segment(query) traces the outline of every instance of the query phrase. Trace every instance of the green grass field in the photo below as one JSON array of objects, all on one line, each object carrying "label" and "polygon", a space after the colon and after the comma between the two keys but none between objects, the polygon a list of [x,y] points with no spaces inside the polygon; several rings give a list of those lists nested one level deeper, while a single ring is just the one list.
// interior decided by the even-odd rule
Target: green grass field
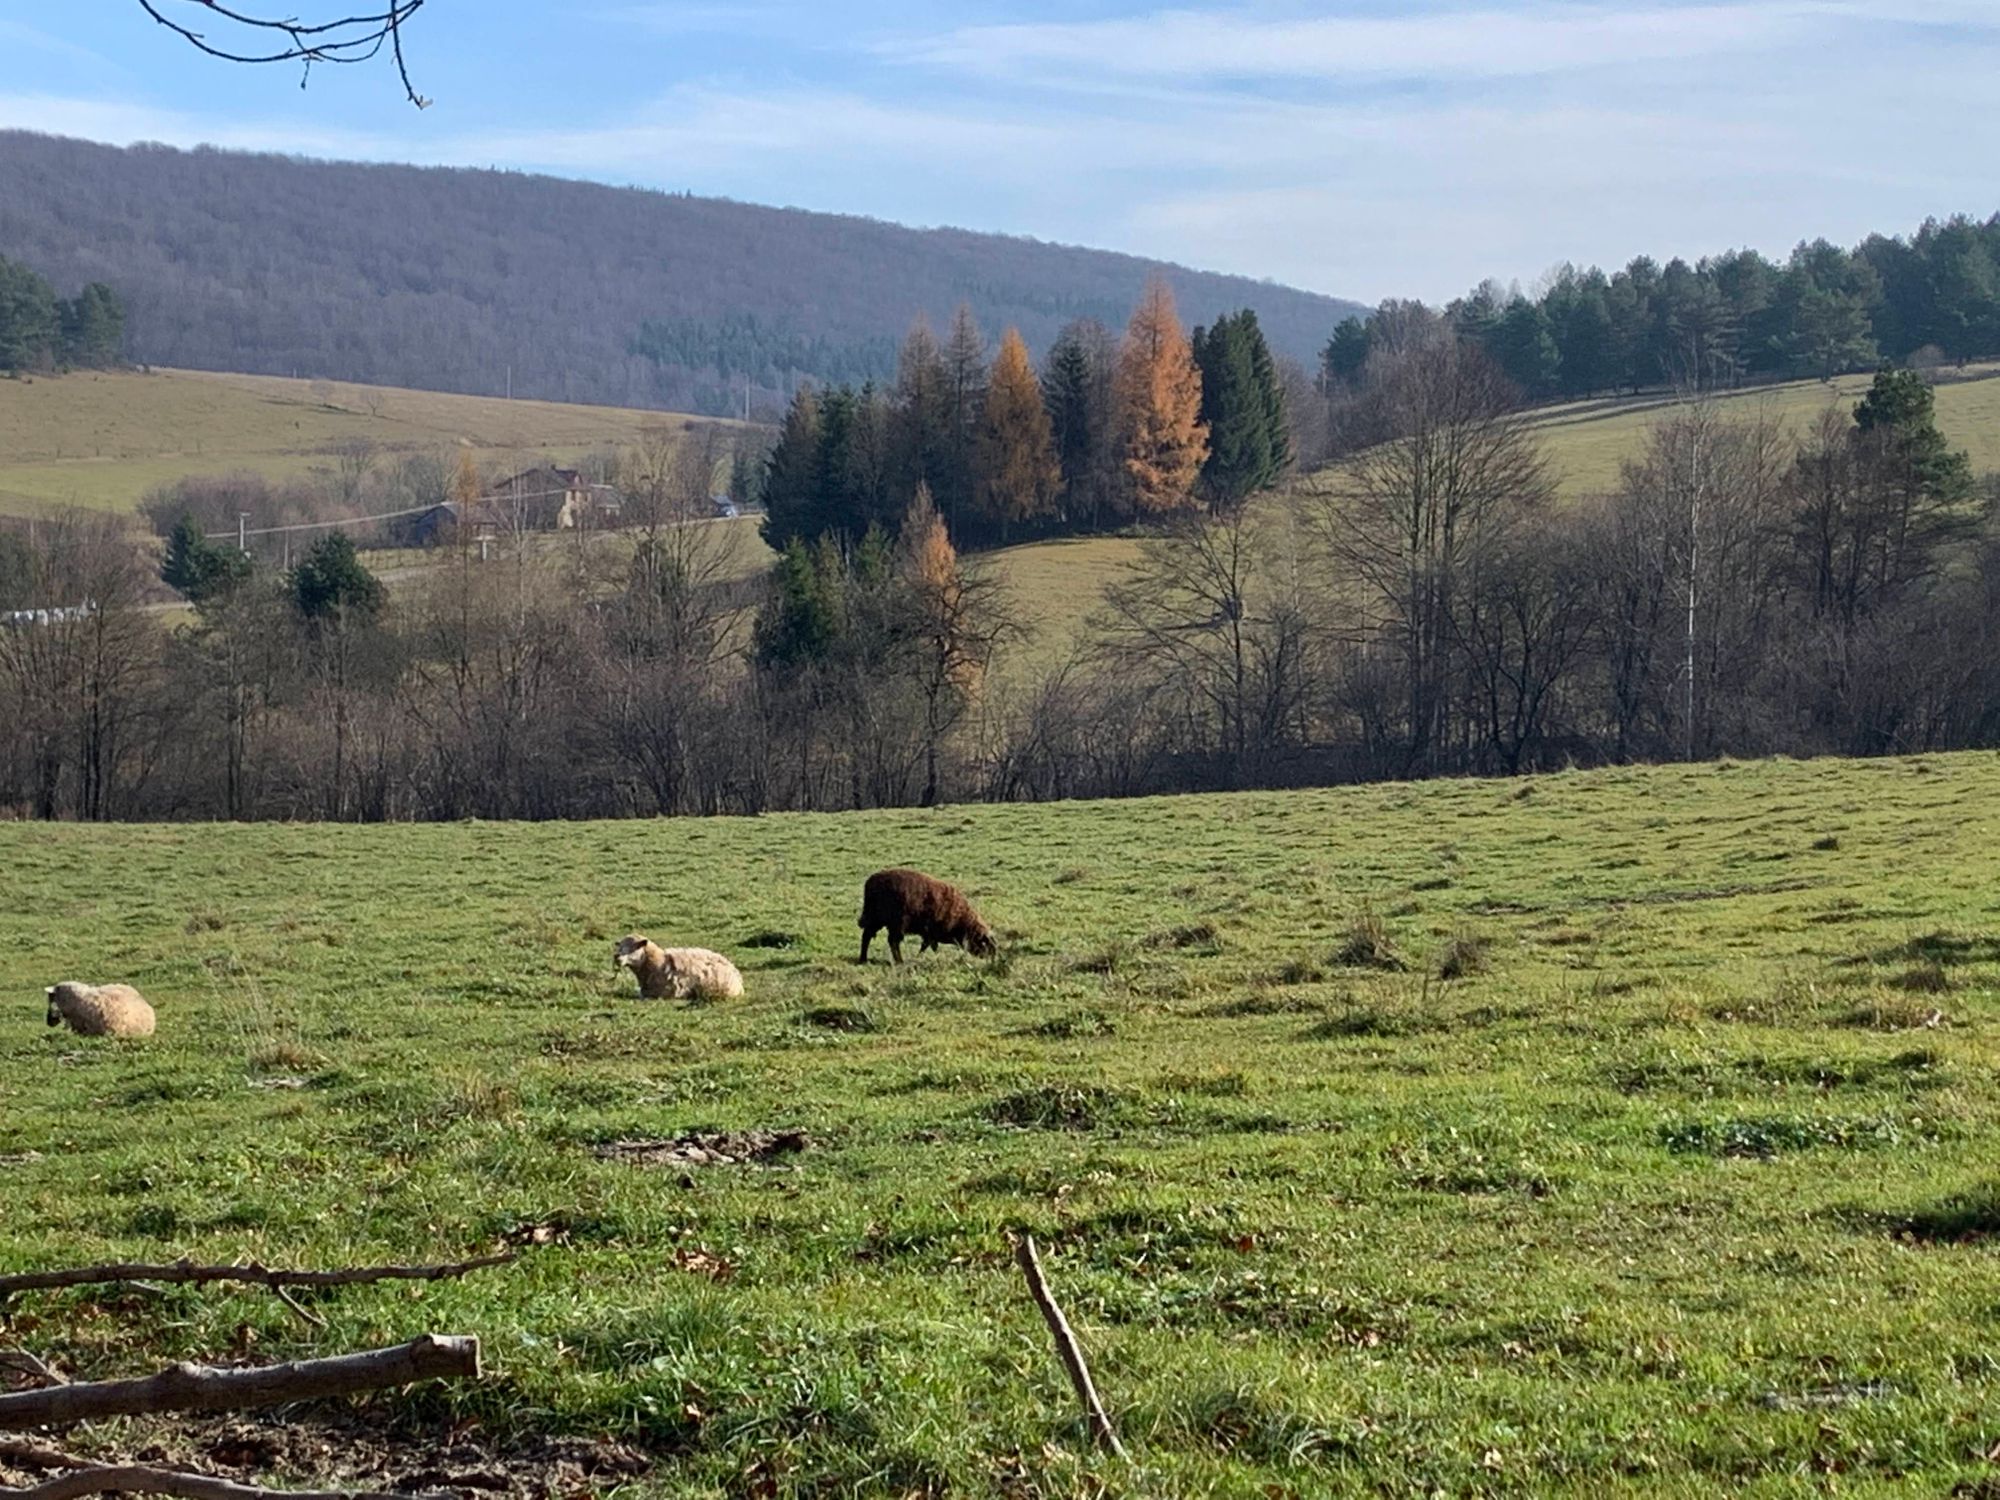
[{"label": "green grass field", "polygon": [[[1671,408],[1671,401],[1657,396],[1628,400],[1582,403],[1547,408],[1537,414],[1533,425],[1547,445],[1548,455],[1564,494],[1574,496],[1606,492],[1617,487],[1624,463],[1641,455],[1649,432]],[[1976,474],[2000,471],[2000,368],[1974,367],[1965,379],[1945,380],[1935,387],[1938,425],[1952,443],[1968,451]],[[1715,398],[1725,417],[1734,420],[1767,419],[1800,437],[1830,404],[1847,416],[1868,389],[1872,376],[1854,375],[1827,382],[1811,380],[1721,394]]]},{"label": "green grass field", "polygon": [[633,440],[646,427],[685,425],[687,418],[659,412],[468,396],[259,376],[161,370],[151,372],[80,372],[61,377],[0,381],[0,513],[29,514],[70,505],[133,511],[149,490],[186,477],[250,470],[283,480],[334,466],[337,445],[359,439],[372,442],[387,455],[471,443],[487,473],[548,458],[568,462],[595,448]]},{"label": "green grass field", "polygon": [[[7,1023],[0,1031],[0,1270],[186,1255],[302,1266],[457,1257],[513,1237],[549,1239],[514,1266],[427,1288],[357,1288],[313,1297],[317,1332],[264,1292],[180,1289],[24,1295],[8,1336],[83,1378],[139,1373],[170,1357],[300,1356],[449,1330],[485,1339],[489,1379],[365,1403],[359,1421],[404,1433],[618,1437],[652,1454],[643,1495],[1897,1494],[1989,1493],[2000,1395],[2000,757],[1740,764],[1138,802],[662,823],[381,828],[0,826]],[[907,860],[964,882],[1004,938],[999,963],[946,953],[857,969],[853,917],[865,872]],[[1134,1460],[1095,1458],[1005,1239],[1032,1228]],[[748,998],[699,1008],[634,1001],[609,959],[627,929],[726,950],[745,968]],[[161,1012],[151,1043],[95,1043],[43,1028],[41,987],[65,976],[139,983]],[[764,1165],[637,1165],[597,1154],[610,1141],[803,1128],[812,1147]],[[131,1449],[168,1429],[96,1427],[78,1445]]]}]

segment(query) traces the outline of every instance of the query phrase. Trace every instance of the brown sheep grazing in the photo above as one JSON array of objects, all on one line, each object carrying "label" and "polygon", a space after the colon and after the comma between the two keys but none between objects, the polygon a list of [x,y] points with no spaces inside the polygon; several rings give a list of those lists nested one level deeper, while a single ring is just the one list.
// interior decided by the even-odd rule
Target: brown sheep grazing
[{"label": "brown sheep grazing", "polygon": [[155,1033],[155,1012],[133,987],[120,984],[96,986],[75,982],[64,982],[46,989],[48,1027],[66,1024],[75,1033],[86,1036],[147,1037]]},{"label": "brown sheep grazing", "polygon": [[921,938],[921,953],[945,943],[957,944],[976,957],[989,957],[997,951],[992,934],[965,896],[956,887],[914,870],[902,868],[879,871],[867,878],[859,921],[861,932],[860,962],[867,963],[870,944],[876,931],[886,929],[893,960],[902,963],[902,939],[907,935]]},{"label": "brown sheep grazing", "polygon": [[705,1000],[742,997],[745,987],[739,969],[725,957],[710,950],[695,948],[662,948],[636,933],[620,940],[615,949],[614,966],[630,970],[637,978],[641,996],[650,999],[664,998]]}]

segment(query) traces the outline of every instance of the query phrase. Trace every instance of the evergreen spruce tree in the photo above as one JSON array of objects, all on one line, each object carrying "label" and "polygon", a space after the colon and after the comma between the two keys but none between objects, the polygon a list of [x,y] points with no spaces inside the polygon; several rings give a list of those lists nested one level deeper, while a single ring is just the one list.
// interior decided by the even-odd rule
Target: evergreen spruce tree
[{"label": "evergreen spruce tree", "polygon": [[951,525],[957,525],[974,503],[976,425],[984,394],[987,368],[985,340],[968,305],[959,305],[941,357],[944,374],[945,455],[940,475],[932,483],[937,504]]},{"label": "evergreen spruce tree", "polygon": [[818,480],[821,427],[819,403],[810,387],[801,386],[790,404],[779,437],[766,461],[763,485],[766,514],[760,530],[764,541],[780,553],[794,540],[816,536]]},{"label": "evergreen spruce tree", "polygon": [[1245,308],[1237,316],[1240,335],[1248,345],[1254,385],[1259,395],[1266,429],[1270,466],[1258,487],[1267,488],[1274,484],[1291,464],[1294,457],[1284,389],[1274,358],[1253,310]]},{"label": "evergreen spruce tree", "polygon": [[1200,415],[1209,432],[1208,454],[1201,470],[1201,485],[1212,507],[1218,510],[1232,509],[1268,481],[1273,469],[1267,411],[1263,394],[1257,387],[1251,348],[1236,316],[1223,316],[1211,330],[1197,329],[1191,339],[1191,353],[1200,372]]},{"label": "evergreen spruce tree", "polygon": [[251,574],[250,559],[232,547],[210,541],[192,515],[185,512],[170,533],[161,571],[162,580],[182,594],[191,603],[198,606],[227,594]]},{"label": "evergreen spruce tree", "polygon": [[1371,348],[1368,326],[1361,317],[1349,316],[1338,325],[1321,354],[1322,384],[1329,392],[1339,385],[1350,384],[1358,380],[1366,364]]},{"label": "evergreen spruce tree", "polygon": [[894,483],[898,494],[912,494],[920,484],[935,487],[944,482],[952,453],[949,378],[943,355],[926,321],[920,318],[904,340],[899,353],[891,423]]}]

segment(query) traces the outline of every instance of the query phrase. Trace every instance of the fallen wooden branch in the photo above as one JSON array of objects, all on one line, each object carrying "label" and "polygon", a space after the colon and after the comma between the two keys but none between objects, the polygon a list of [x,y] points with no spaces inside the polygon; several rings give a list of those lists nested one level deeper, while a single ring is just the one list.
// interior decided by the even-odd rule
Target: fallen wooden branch
[{"label": "fallen wooden branch", "polygon": [[1128,1456],[1115,1431],[1096,1391],[1081,1349],[1070,1326],[1053,1297],[1044,1278],[1032,1236],[1023,1232],[1015,1242],[1015,1254],[1033,1297],[1049,1328],[1076,1392],[1084,1407],[1093,1436],[1100,1446],[1122,1459]]},{"label": "fallen wooden branch", "polygon": [[213,1477],[143,1465],[96,1465],[49,1453],[33,1466],[67,1470],[53,1478],[25,1488],[0,1488],[0,1500],[73,1500],[78,1497],[111,1492],[177,1497],[181,1500],[414,1500],[410,1497],[386,1493],[275,1490],[251,1486]]},{"label": "fallen wooden branch", "polygon": [[0,1350],[0,1371],[10,1371],[26,1376],[44,1386],[59,1386],[67,1383],[63,1376],[32,1353],[24,1349]]},{"label": "fallen wooden branch", "polygon": [[403,1385],[424,1379],[478,1377],[480,1348],[475,1337],[425,1335],[404,1345],[301,1362],[243,1369],[222,1369],[183,1363],[142,1379],[73,1384],[0,1396],[0,1430],[60,1425],[112,1416],[158,1412],[237,1410]]},{"label": "fallen wooden branch", "polygon": [[513,1261],[516,1253],[509,1251],[456,1263],[429,1265],[398,1265],[328,1270],[275,1270],[254,1262],[231,1266],[199,1265],[185,1259],[169,1264],[121,1263],[0,1276],[0,1302],[20,1292],[122,1282],[188,1283],[241,1282],[273,1288],[319,1288],[401,1280],[431,1281],[455,1277]]}]

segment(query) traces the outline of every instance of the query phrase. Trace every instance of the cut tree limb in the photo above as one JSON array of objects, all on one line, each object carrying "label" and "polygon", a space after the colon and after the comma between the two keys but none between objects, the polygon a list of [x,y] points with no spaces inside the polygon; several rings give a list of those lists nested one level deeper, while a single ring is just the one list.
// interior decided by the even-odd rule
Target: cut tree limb
[{"label": "cut tree limb", "polygon": [[1015,1254],[1033,1297],[1043,1315],[1077,1394],[1084,1406],[1093,1436],[1100,1446],[1122,1459],[1128,1457],[1098,1396],[1078,1341],[1047,1285],[1031,1235],[1023,1232],[1015,1242]]},{"label": "cut tree limb", "polygon": [[425,1335],[402,1346],[293,1363],[243,1369],[221,1369],[184,1363],[141,1379],[59,1386],[50,1389],[0,1395],[0,1430],[49,1426],[113,1416],[169,1411],[218,1411],[273,1406],[299,1400],[355,1393],[435,1378],[478,1377],[480,1348],[475,1337]]},{"label": "cut tree limb", "polygon": [[0,1350],[0,1371],[11,1371],[25,1376],[44,1386],[58,1386],[68,1383],[63,1376],[34,1354],[24,1349]]},{"label": "cut tree limb", "polygon": [[242,1282],[277,1289],[334,1287],[397,1280],[431,1281],[462,1276],[480,1269],[509,1263],[517,1257],[510,1251],[455,1263],[428,1265],[397,1265],[326,1270],[288,1270],[268,1268],[256,1262],[231,1266],[198,1265],[186,1259],[168,1264],[119,1263],[0,1276],[0,1302],[20,1292],[122,1282],[187,1283]]},{"label": "cut tree limb", "polygon": [[18,1489],[0,1487],[0,1500],[73,1500],[77,1497],[113,1492],[177,1497],[181,1500],[412,1500],[399,1495],[328,1491],[299,1491],[264,1489],[203,1475],[142,1465],[97,1465],[66,1460],[49,1466],[69,1470],[32,1486]]}]

